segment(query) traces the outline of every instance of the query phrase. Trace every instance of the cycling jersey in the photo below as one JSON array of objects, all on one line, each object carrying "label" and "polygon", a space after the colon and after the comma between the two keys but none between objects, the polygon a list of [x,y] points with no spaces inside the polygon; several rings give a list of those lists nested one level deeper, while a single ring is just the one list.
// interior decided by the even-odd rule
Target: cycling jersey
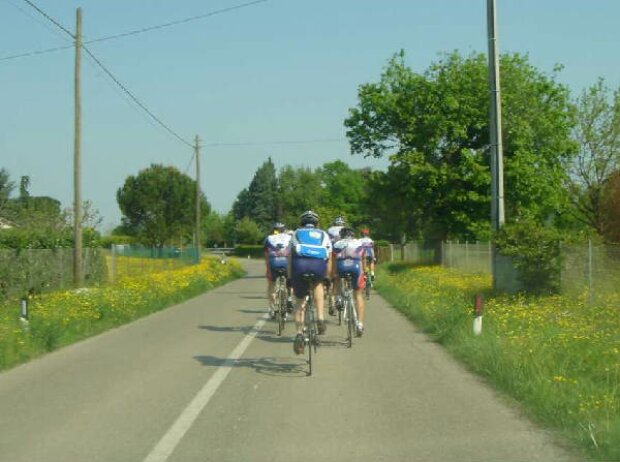
[{"label": "cycling jersey", "polygon": [[266,237],[264,244],[265,251],[269,257],[288,257],[289,251],[289,246],[291,239],[292,235],[285,233],[275,233]]},{"label": "cycling jersey", "polygon": [[293,289],[296,297],[301,298],[305,296],[308,289],[302,276],[305,274],[312,274],[314,283],[321,281],[326,277],[328,260],[331,254],[332,247],[329,236],[325,231],[315,228],[311,226],[307,226],[296,230],[290,243],[291,253],[291,272]]},{"label": "cycling jersey", "polygon": [[366,256],[369,259],[374,258],[374,241],[369,237],[361,237],[360,240],[365,250]]},{"label": "cycling jersey", "polygon": [[275,233],[270,235],[265,239],[264,244],[265,257],[267,261],[267,270],[266,277],[273,282],[276,278],[279,271],[286,271],[288,264],[288,257],[290,250],[291,235],[284,233]]},{"label": "cycling jersey", "polygon": [[334,244],[334,251],[336,266],[336,271],[339,277],[343,277],[348,273],[352,273],[352,284],[354,290],[365,288],[365,279],[362,270],[362,259],[366,254],[365,248],[361,239],[351,238],[344,238]]}]

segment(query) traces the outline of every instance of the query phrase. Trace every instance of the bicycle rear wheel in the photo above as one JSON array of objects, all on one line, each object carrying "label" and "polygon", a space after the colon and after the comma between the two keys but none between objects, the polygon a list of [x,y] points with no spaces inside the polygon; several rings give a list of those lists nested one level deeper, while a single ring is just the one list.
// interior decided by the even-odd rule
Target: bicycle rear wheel
[{"label": "bicycle rear wheel", "polygon": [[353,313],[354,307],[349,296],[347,296],[344,301],[345,307],[345,319],[347,323],[347,344],[350,349],[353,343],[353,339],[355,326],[354,322],[354,315]]}]

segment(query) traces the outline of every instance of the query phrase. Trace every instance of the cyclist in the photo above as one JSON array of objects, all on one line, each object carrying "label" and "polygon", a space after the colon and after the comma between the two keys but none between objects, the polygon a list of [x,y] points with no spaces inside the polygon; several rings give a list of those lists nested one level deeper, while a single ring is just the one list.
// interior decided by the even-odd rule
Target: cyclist
[{"label": "cyclist", "polygon": [[367,265],[367,269],[370,275],[371,281],[374,281],[375,275],[375,265],[376,259],[374,249],[374,241],[369,237],[369,228],[362,228],[360,231],[361,238],[360,239],[365,249],[365,256]]},{"label": "cyclist", "polygon": [[319,216],[314,211],[308,210],[300,215],[300,223],[301,227],[296,230],[290,244],[291,250],[289,254],[289,272],[298,309],[295,313],[295,318],[297,331],[293,346],[295,354],[302,354],[304,350],[304,340],[303,331],[305,308],[304,298],[308,289],[302,275],[310,273],[313,275],[311,291],[312,289],[317,315],[317,329],[319,334],[324,334],[326,329],[324,317],[323,285],[322,281],[331,271],[331,256],[332,248],[328,233],[318,228]]},{"label": "cyclist", "polygon": [[352,286],[354,292],[357,317],[356,336],[361,337],[364,331],[365,299],[364,301],[363,292],[366,282],[364,274],[366,268],[365,247],[360,239],[355,238],[355,231],[351,228],[343,227],[340,232],[340,240],[334,244],[335,266],[335,274],[340,278],[344,277],[344,273],[353,273]]},{"label": "cyclist", "polygon": [[269,302],[269,314],[272,319],[276,316],[274,308],[275,304],[275,283],[279,270],[287,271],[288,261],[288,257],[290,250],[291,235],[285,232],[286,228],[283,223],[278,222],[273,225],[271,234],[265,238],[264,245],[264,251],[266,267],[267,287],[267,295]]},{"label": "cyclist", "polygon": [[339,215],[333,219],[332,224],[327,231],[329,235],[332,245],[340,239],[340,230],[346,225],[346,221],[343,216]]},{"label": "cyclist", "polygon": [[[339,215],[334,218],[331,225],[327,231],[331,240],[332,246],[340,239],[340,232],[342,228],[346,225],[346,221],[343,216]],[[340,292],[340,287],[336,287],[336,280],[330,277],[326,282],[328,283],[329,301],[329,313],[331,316],[335,316],[336,294]]]}]

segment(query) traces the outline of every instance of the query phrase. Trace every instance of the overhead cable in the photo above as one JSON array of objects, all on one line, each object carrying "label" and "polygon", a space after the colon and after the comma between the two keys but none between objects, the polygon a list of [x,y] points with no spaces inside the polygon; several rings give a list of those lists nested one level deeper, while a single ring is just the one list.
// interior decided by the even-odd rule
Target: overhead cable
[{"label": "overhead cable", "polygon": [[[82,43],[89,44],[102,42],[139,34],[177,25],[183,24],[216,15],[251,6],[257,4],[266,2],[270,0],[254,0],[254,1],[216,10],[187,18],[166,23],[147,27],[113,35],[87,40]],[[38,50],[0,57],[0,61],[9,60],[36,55],[72,48],[74,46],[70,45],[68,46],[62,46]],[[68,33],[74,38],[74,36],[59,24],[55,24]],[[43,14],[47,17],[39,8],[31,5]],[[28,0],[23,0],[30,4],[33,3]],[[55,22],[51,18],[47,18]]]}]

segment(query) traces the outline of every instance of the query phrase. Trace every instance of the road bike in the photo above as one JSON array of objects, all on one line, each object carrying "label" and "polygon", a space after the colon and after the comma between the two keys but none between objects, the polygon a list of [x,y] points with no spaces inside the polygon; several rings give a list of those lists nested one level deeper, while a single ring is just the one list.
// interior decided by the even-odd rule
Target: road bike
[{"label": "road bike", "polygon": [[302,279],[304,280],[307,293],[304,300],[305,309],[303,333],[305,346],[308,352],[308,370],[307,374],[308,376],[312,375],[313,367],[312,362],[313,350],[316,355],[317,350],[320,345],[317,322],[315,316],[314,306],[313,285],[315,278],[314,274],[310,273],[302,274]]},{"label": "road bike", "polygon": [[286,270],[282,269],[277,271],[277,276],[274,287],[275,300],[274,307],[274,319],[276,323],[276,332],[277,336],[281,336],[283,331],[284,331],[288,306],[288,295],[286,275]]},{"label": "road bike", "polygon": [[342,281],[342,311],[339,311],[339,316],[342,316],[347,326],[347,334],[346,338],[347,346],[351,349],[353,342],[353,337],[355,334],[357,326],[357,311],[355,303],[352,281],[355,274],[351,272],[347,272],[343,274]]}]

